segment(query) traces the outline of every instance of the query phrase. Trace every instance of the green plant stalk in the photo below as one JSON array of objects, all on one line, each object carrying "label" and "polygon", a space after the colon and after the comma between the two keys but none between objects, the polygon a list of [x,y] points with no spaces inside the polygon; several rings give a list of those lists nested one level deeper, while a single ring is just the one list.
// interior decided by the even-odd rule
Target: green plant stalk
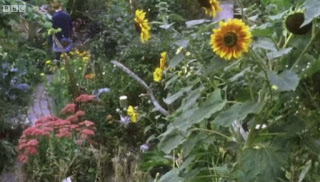
[{"label": "green plant stalk", "polygon": [[286,48],[293,36],[293,35],[294,34],[290,33],[288,38],[286,40],[283,46],[283,48]]},{"label": "green plant stalk", "polygon": [[193,131],[203,131],[215,134],[220,136],[228,140],[229,141],[231,141],[232,140],[230,136],[229,138],[228,136],[217,131],[211,130],[200,128],[194,128]]},{"label": "green plant stalk", "polygon": [[[76,83],[74,75],[72,71],[71,66],[68,61],[70,60],[66,59],[65,60],[65,65],[70,79],[70,83],[73,97],[74,97],[74,99],[79,96],[79,90]],[[53,36],[52,36],[55,43],[56,43],[60,50],[63,50],[63,46],[61,44],[57,39],[54,34]]]},{"label": "green plant stalk", "polygon": [[290,69],[291,70],[299,63],[304,55],[309,49],[316,38],[319,32],[320,32],[319,28],[314,34],[310,40],[308,44],[305,48],[301,53],[294,64],[292,66]]},{"label": "green plant stalk", "polygon": [[237,0],[238,3],[240,7],[241,15],[242,21],[244,21],[244,9],[243,11],[244,8],[242,2],[242,0]]},{"label": "green plant stalk", "polygon": [[252,145],[254,141],[254,140],[258,134],[258,130],[255,129],[256,124],[260,123],[261,119],[262,121],[261,116],[262,114],[265,109],[265,106],[266,102],[263,102],[263,103],[260,107],[259,111],[252,124],[250,128],[250,131],[247,139],[245,143],[244,148],[246,148],[252,146]]}]

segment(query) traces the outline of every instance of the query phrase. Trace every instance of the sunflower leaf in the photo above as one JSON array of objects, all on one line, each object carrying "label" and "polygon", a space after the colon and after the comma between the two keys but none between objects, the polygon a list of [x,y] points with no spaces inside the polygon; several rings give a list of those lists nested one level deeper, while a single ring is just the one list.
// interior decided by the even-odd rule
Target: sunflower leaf
[{"label": "sunflower leaf", "polygon": [[268,78],[271,84],[277,86],[278,90],[281,91],[294,91],[297,87],[299,83],[299,78],[297,74],[289,70],[286,70],[280,74],[279,75],[274,72],[268,72]]},{"label": "sunflower leaf", "polygon": [[186,48],[188,46],[189,42],[189,40],[179,40],[175,42],[175,44],[181,47]]},{"label": "sunflower leaf", "polygon": [[184,180],[183,178],[179,177],[179,170],[175,168],[173,169],[172,170],[168,172],[160,178],[159,182],[183,182]]},{"label": "sunflower leaf", "polygon": [[282,49],[278,51],[274,51],[267,53],[268,60],[272,60],[276,58],[280,57],[289,53],[291,53],[289,52],[293,49],[291,48],[285,48],[287,49]]},{"label": "sunflower leaf", "polygon": [[240,121],[247,117],[247,115],[252,113],[256,113],[259,107],[260,103],[250,102],[252,101],[248,101],[244,103],[239,103],[232,106],[227,110],[223,112],[219,113],[219,115],[215,118],[214,123],[220,126],[228,127],[236,120],[240,120]]},{"label": "sunflower leaf", "polygon": [[184,56],[184,54],[180,53],[176,55],[169,61],[169,64],[168,68],[171,68],[176,66],[183,60]]},{"label": "sunflower leaf", "polygon": [[318,16],[320,16],[320,1],[318,0],[307,0],[305,4],[305,19],[303,23],[300,27],[302,27],[310,23],[313,19],[314,18]]},{"label": "sunflower leaf", "polygon": [[196,25],[202,24],[206,22],[211,22],[208,20],[204,19],[200,19],[198,20],[191,20],[186,22],[186,25],[188,28]]},{"label": "sunflower leaf", "polygon": [[192,87],[186,87],[181,89],[180,90],[180,91],[167,97],[168,98],[163,99],[164,102],[169,105],[171,104],[182,96],[185,95],[183,94],[190,91]]},{"label": "sunflower leaf", "polygon": [[257,146],[253,148],[248,148],[243,151],[239,159],[238,163],[236,167],[236,172],[241,172],[247,175],[236,176],[239,182],[254,182],[256,181],[261,182],[265,182],[276,181],[278,177],[282,176],[283,172],[281,169],[281,165],[283,161],[281,157],[283,153],[273,148],[261,146]]}]

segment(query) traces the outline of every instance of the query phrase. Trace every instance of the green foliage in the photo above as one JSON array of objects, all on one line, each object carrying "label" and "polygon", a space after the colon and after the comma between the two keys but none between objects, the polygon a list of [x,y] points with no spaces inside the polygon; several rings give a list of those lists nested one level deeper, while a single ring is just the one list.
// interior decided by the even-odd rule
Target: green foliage
[{"label": "green foliage", "polygon": [[1,161],[5,161],[5,163],[3,162],[1,162],[0,167],[0,173],[8,166],[13,165],[15,161],[16,154],[16,150],[12,143],[9,142],[5,140],[0,140],[0,148],[1,152],[0,155],[0,159]]}]

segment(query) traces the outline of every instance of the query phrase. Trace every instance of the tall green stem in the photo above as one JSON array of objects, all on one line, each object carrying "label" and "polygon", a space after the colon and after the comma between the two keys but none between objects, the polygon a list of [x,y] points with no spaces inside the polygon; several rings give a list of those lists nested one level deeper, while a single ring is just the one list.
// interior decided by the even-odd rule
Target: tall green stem
[{"label": "tall green stem", "polygon": [[294,64],[292,66],[290,69],[291,70],[299,63],[304,55],[309,49],[316,38],[319,32],[319,28],[314,34],[310,40],[308,44],[305,48],[301,53]]}]

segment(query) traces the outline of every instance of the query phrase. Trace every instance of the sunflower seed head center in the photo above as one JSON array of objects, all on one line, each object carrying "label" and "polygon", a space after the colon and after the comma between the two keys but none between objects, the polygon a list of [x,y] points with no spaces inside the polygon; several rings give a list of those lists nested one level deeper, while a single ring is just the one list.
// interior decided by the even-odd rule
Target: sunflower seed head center
[{"label": "sunflower seed head center", "polygon": [[229,32],[225,34],[223,39],[226,46],[229,47],[235,46],[237,43],[237,37],[236,33],[232,32]]}]

